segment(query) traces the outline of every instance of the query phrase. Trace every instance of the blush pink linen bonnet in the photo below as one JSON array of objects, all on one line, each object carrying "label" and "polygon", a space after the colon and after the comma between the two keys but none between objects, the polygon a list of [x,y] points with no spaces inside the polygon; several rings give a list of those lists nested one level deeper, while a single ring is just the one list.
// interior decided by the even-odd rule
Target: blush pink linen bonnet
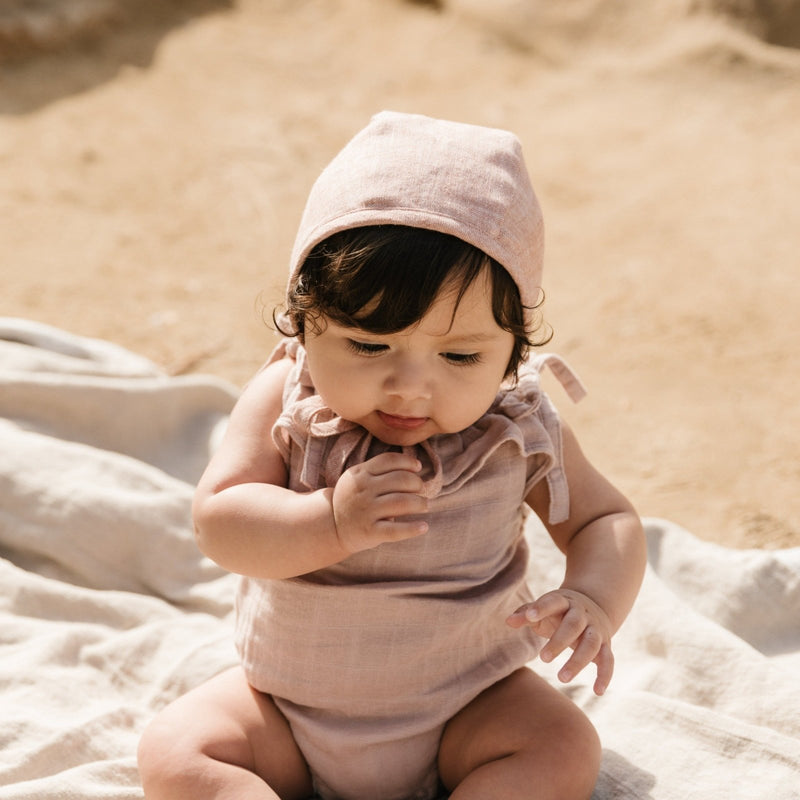
[{"label": "blush pink linen bonnet", "polygon": [[528,322],[540,296],[543,262],[543,226],[542,213],[527,172],[518,138],[508,131],[436,119],[420,115],[385,111],[375,114],[367,125],[341,150],[319,176],[310,191],[291,256],[290,285],[312,248],[334,233],[361,226],[389,224],[417,227],[454,235],[483,251],[502,265],[517,284]]}]

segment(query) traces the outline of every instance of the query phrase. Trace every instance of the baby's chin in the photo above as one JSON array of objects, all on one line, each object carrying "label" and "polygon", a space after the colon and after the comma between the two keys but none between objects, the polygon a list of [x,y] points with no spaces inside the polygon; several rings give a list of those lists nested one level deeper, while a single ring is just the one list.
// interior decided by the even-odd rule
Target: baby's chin
[{"label": "baby's chin", "polygon": [[403,447],[412,447],[421,443],[429,439],[438,432],[434,432],[424,434],[414,431],[401,431],[387,430],[383,428],[379,430],[367,428],[368,431],[377,439],[388,445]]}]

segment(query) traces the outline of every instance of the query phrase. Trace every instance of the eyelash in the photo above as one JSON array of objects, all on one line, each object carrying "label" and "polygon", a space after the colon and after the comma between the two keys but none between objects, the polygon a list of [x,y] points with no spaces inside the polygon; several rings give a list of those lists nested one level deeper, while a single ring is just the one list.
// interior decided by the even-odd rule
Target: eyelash
[{"label": "eyelash", "polygon": [[465,366],[479,363],[481,359],[480,355],[476,353],[463,354],[449,353],[444,353],[444,357],[451,363],[458,366]]},{"label": "eyelash", "polygon": [[[348,338],[347,343],[348,348],[359,355],[370,356],[376,356],[388,349],[386,345],[362,342]],[[451,364],[455,366],[466,366],[476,364],[481,361],[481,356],[477,353],[443,353],[442,356]]]},{"label": "eyelash", "polygon": [[347,344],[350,349],[357,354],[371,356],[377,355],[386,349],[386,345],[361,342],[356,340],[348,339]]}]

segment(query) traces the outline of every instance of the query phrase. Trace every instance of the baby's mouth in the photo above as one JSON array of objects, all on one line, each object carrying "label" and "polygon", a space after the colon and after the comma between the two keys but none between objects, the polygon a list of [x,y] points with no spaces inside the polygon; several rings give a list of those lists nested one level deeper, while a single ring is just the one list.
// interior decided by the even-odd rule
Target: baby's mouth
[{"label": "baby's mouth", "polygon": [[378,410],[378,415],[383,423],[389,427],[401,430],[414,430],[424,425],[428,418],[426,417],[416,417],[388,414]]}]

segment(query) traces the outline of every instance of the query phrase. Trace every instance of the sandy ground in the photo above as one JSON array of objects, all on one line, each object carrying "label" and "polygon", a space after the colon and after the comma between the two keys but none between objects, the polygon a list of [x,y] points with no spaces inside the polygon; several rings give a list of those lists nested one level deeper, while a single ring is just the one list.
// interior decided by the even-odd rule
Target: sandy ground
[{"label": "sandy ground", "polygon": [[703,538],[738,547],[800,546],[800,280],[800,2],[654,0],[647,2],[464,0],[438,3],[395,0],[259,0],[149,3],[126,15],[109,0],[74,5],[76,15],[48,28],[58,4],[41,1],[34,27],[0,17],[0,315],[25,317],[122,344],[156,361],[171,373],[211,372],[241,385],[260,363],[274,340],[261,318],[279,298],[289,252],[306,193],[318,171],[372,113],[385,107],[510,128],[521,136],[547,224],[546,315],[556,332],[551,347],[566,357],[588,385],[591,395],[575,408],[554,385],[551,392],[592,458],[634,501],[642,514],[670,518]]}]

